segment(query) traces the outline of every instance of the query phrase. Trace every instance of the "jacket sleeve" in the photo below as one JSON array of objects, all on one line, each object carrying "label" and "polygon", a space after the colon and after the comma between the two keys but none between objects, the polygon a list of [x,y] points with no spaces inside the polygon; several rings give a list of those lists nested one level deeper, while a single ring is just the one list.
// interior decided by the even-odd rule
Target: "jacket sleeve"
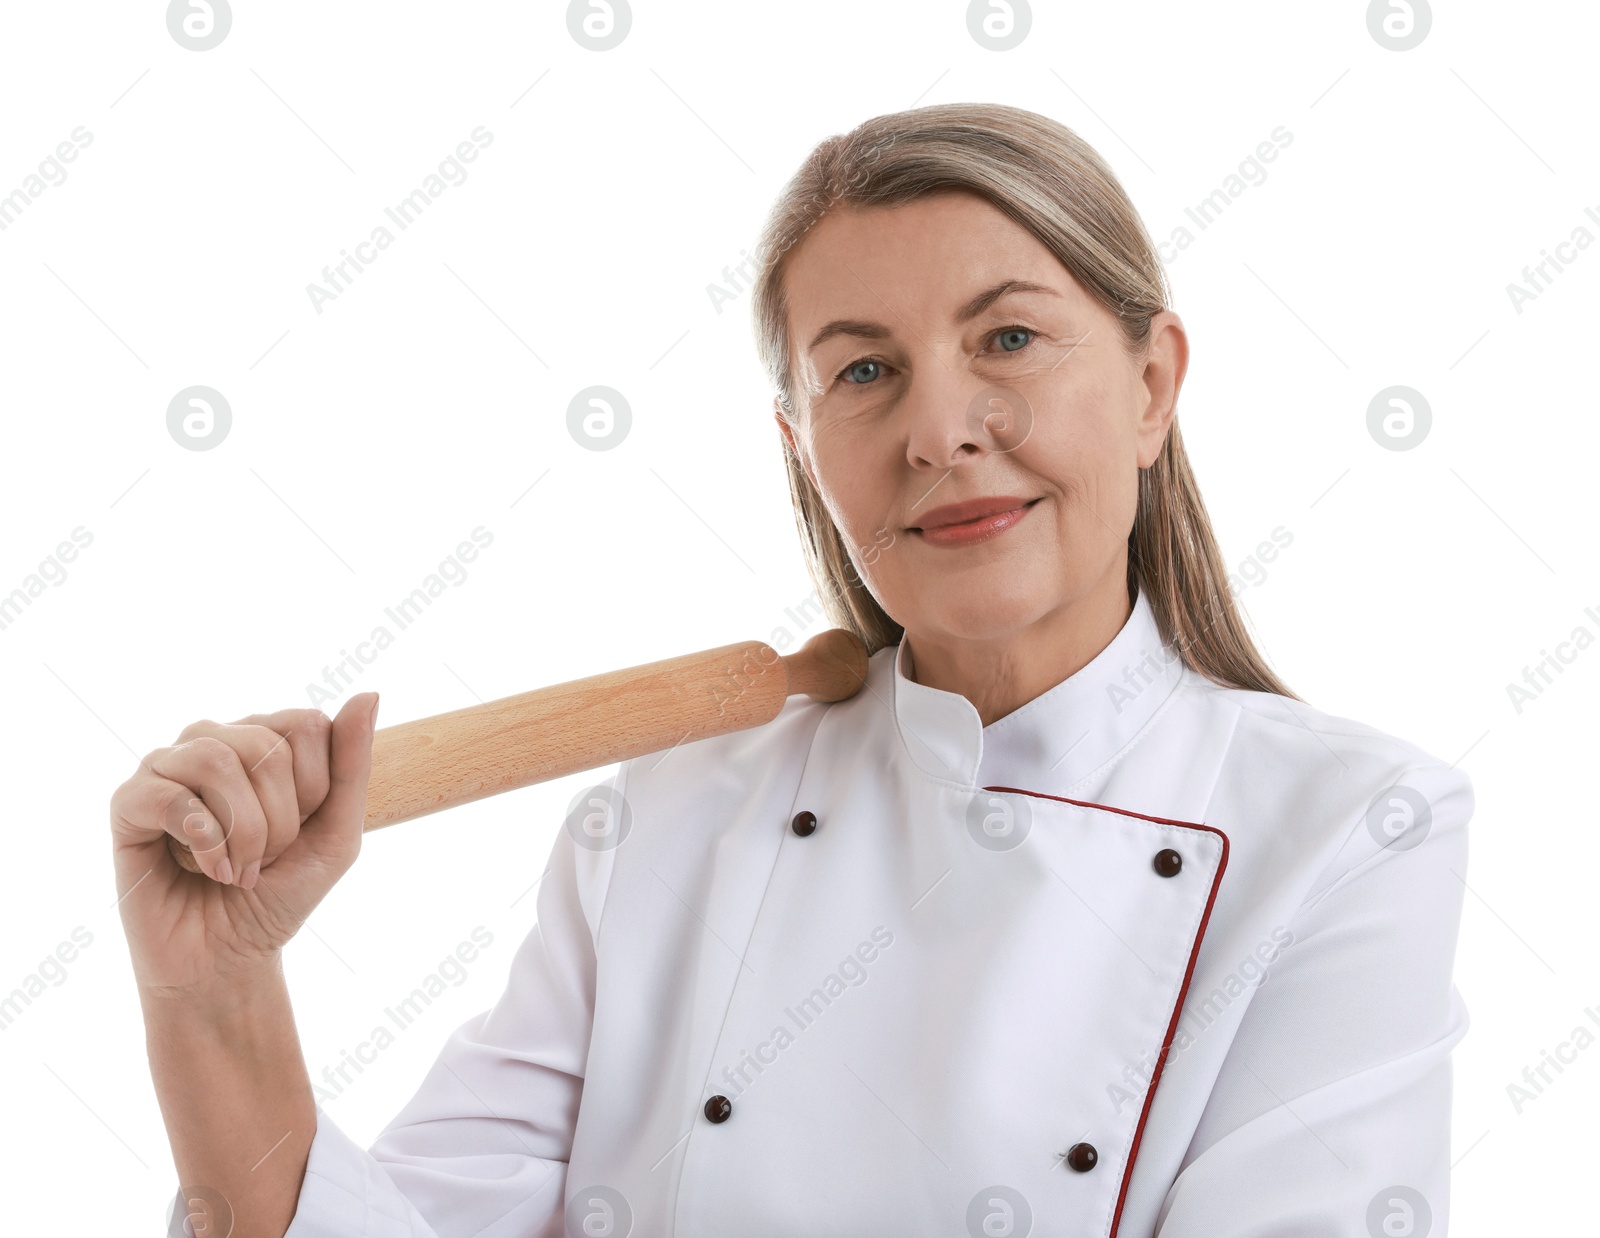
[{"label": "jacket sleeve", "polygon": [[1392,797],[1355,826],[1333,866],[1299,905],[1289,926],[1294,938],[1273,965],[1240,1023],[1180,1171],[1163,1202],[1155,1238],[1370,1238],[1374,1235],[1444,1238],[1448,1228],[1452,1048],[1467,1031],[1468,1016],[1452,975],[1466,875],[1467,823],[1474,807],[1470,780],[1458,770],[1431,763],[1399,776],[1400,801],[1427,805],[1427,817]]},{"label": "jacket sleeve", "polygon": [[354,1142],[321,1107],[295,1214],[285,1238],[553,1238],[563,1233],[566,1172],[582,1091],[594,1004],[596,934],[614,852],[580,847],[566,827],[558,829],[536,898],[536,923],[515,954],[507,986],[494,1006],[453,1030],[419,1089],[367,1151]]}]

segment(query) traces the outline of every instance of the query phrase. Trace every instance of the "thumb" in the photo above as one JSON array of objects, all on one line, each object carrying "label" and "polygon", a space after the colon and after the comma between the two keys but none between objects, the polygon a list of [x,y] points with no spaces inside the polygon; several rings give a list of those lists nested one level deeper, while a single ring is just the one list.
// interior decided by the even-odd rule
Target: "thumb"
[{"label": "thumb", "polygon": [[359,850],[363,828],[379,694],[370,692],[355,695],[348,700],[333,720],[330,732],[329,789],[321,805],[302,827],[302,833],[310,832],[314,846],[352,862]]}]

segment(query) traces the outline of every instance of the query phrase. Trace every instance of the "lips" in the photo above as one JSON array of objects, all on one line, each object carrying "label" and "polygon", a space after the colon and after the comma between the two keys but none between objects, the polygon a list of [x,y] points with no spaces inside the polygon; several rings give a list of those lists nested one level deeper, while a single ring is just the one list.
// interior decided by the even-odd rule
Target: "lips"
[{"label": "lips", "polygon": [[924,514],[918,525],[909,526],[912,530],[924,532],[982,520],[987,517],[1018,510],[1037,500],[1028,500],[1018,496],[988,496],[933,508]]},{"label": "lips", "polygon": [[932,509],[921,518],[921,524],[907,528],[923,541],[932,545],[956,547],[969,545],[996,537],[1015,526],[1040,499],[1027,500],[1019,496],[986,496]]}]

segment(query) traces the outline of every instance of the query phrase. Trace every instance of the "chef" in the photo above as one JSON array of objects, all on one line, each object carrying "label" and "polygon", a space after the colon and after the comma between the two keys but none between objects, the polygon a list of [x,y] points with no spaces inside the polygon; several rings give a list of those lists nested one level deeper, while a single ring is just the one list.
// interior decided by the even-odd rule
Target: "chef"
[{"label": "chef", "polygon": [[1464,776],[1399,741],[1275,696],[1213,687],[1163,650],[1148,599],[1141,594],[1114,640],[1073,676],[986,728],[967,698],[917,683],[901,645],[877,653],[864,691],[832,707],[794,698],[773,724],[629,762],[569,814],[539,888],[537,926],[520,947],[502,1000],[454,1032],[416,1096],[367,1151],[321,1111],[291,1238],[360,1235],[1071,1235],[1366,1234],[1369,1213],[1388,1220],[1371,1234],[1444,1233],[1448,1181],[1449,1053],[1467,1024],[1450,976],[1470,792]]},{"label": "chef", "polygon": [[628,761],[577,796],[553,843],[529,932],[496,1005],[455,1029],[413,1098],[367,1148],[317,1109],[289,1238],[931,1235],[1169,1238],[1444,1235],[1449,1214],[1450,1053],[1468,1024],[1452,975],[1473,794],[1466,775],[1408,742],[1311,707],[1279,683],[1245,632],[1173,418],[1188,349],[1147,237],[1113,176],[1078,137],[1049,119],[1000,105],[952,104],[879,117],[814,151],[773,209],[754,309],[805,547],[832,617],[863,635],[872,653],[863,690],[833,705],[792,697],[774,722]]}]

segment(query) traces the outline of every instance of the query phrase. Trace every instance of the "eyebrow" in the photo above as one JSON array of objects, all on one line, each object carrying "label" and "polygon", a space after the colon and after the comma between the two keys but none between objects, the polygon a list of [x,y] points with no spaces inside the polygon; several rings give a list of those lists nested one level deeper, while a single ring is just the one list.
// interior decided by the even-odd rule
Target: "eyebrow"
[{"label": "eyebrow", "polygon": [[[1058,297],[1062,295],[1057,289],[1025,280],[1007,279],[979,293],[956,311],[955,322],[965,323],[981,314],[1002,297],[1016,293],[1042,293]],[[832,338],[846,335],[859,338],[876,340],[886,338],[890,333],[888,328],[879,323],[864,320],[838,319],[830,322],[820,329],[808,345],[808,351],[813,351]]]}]

